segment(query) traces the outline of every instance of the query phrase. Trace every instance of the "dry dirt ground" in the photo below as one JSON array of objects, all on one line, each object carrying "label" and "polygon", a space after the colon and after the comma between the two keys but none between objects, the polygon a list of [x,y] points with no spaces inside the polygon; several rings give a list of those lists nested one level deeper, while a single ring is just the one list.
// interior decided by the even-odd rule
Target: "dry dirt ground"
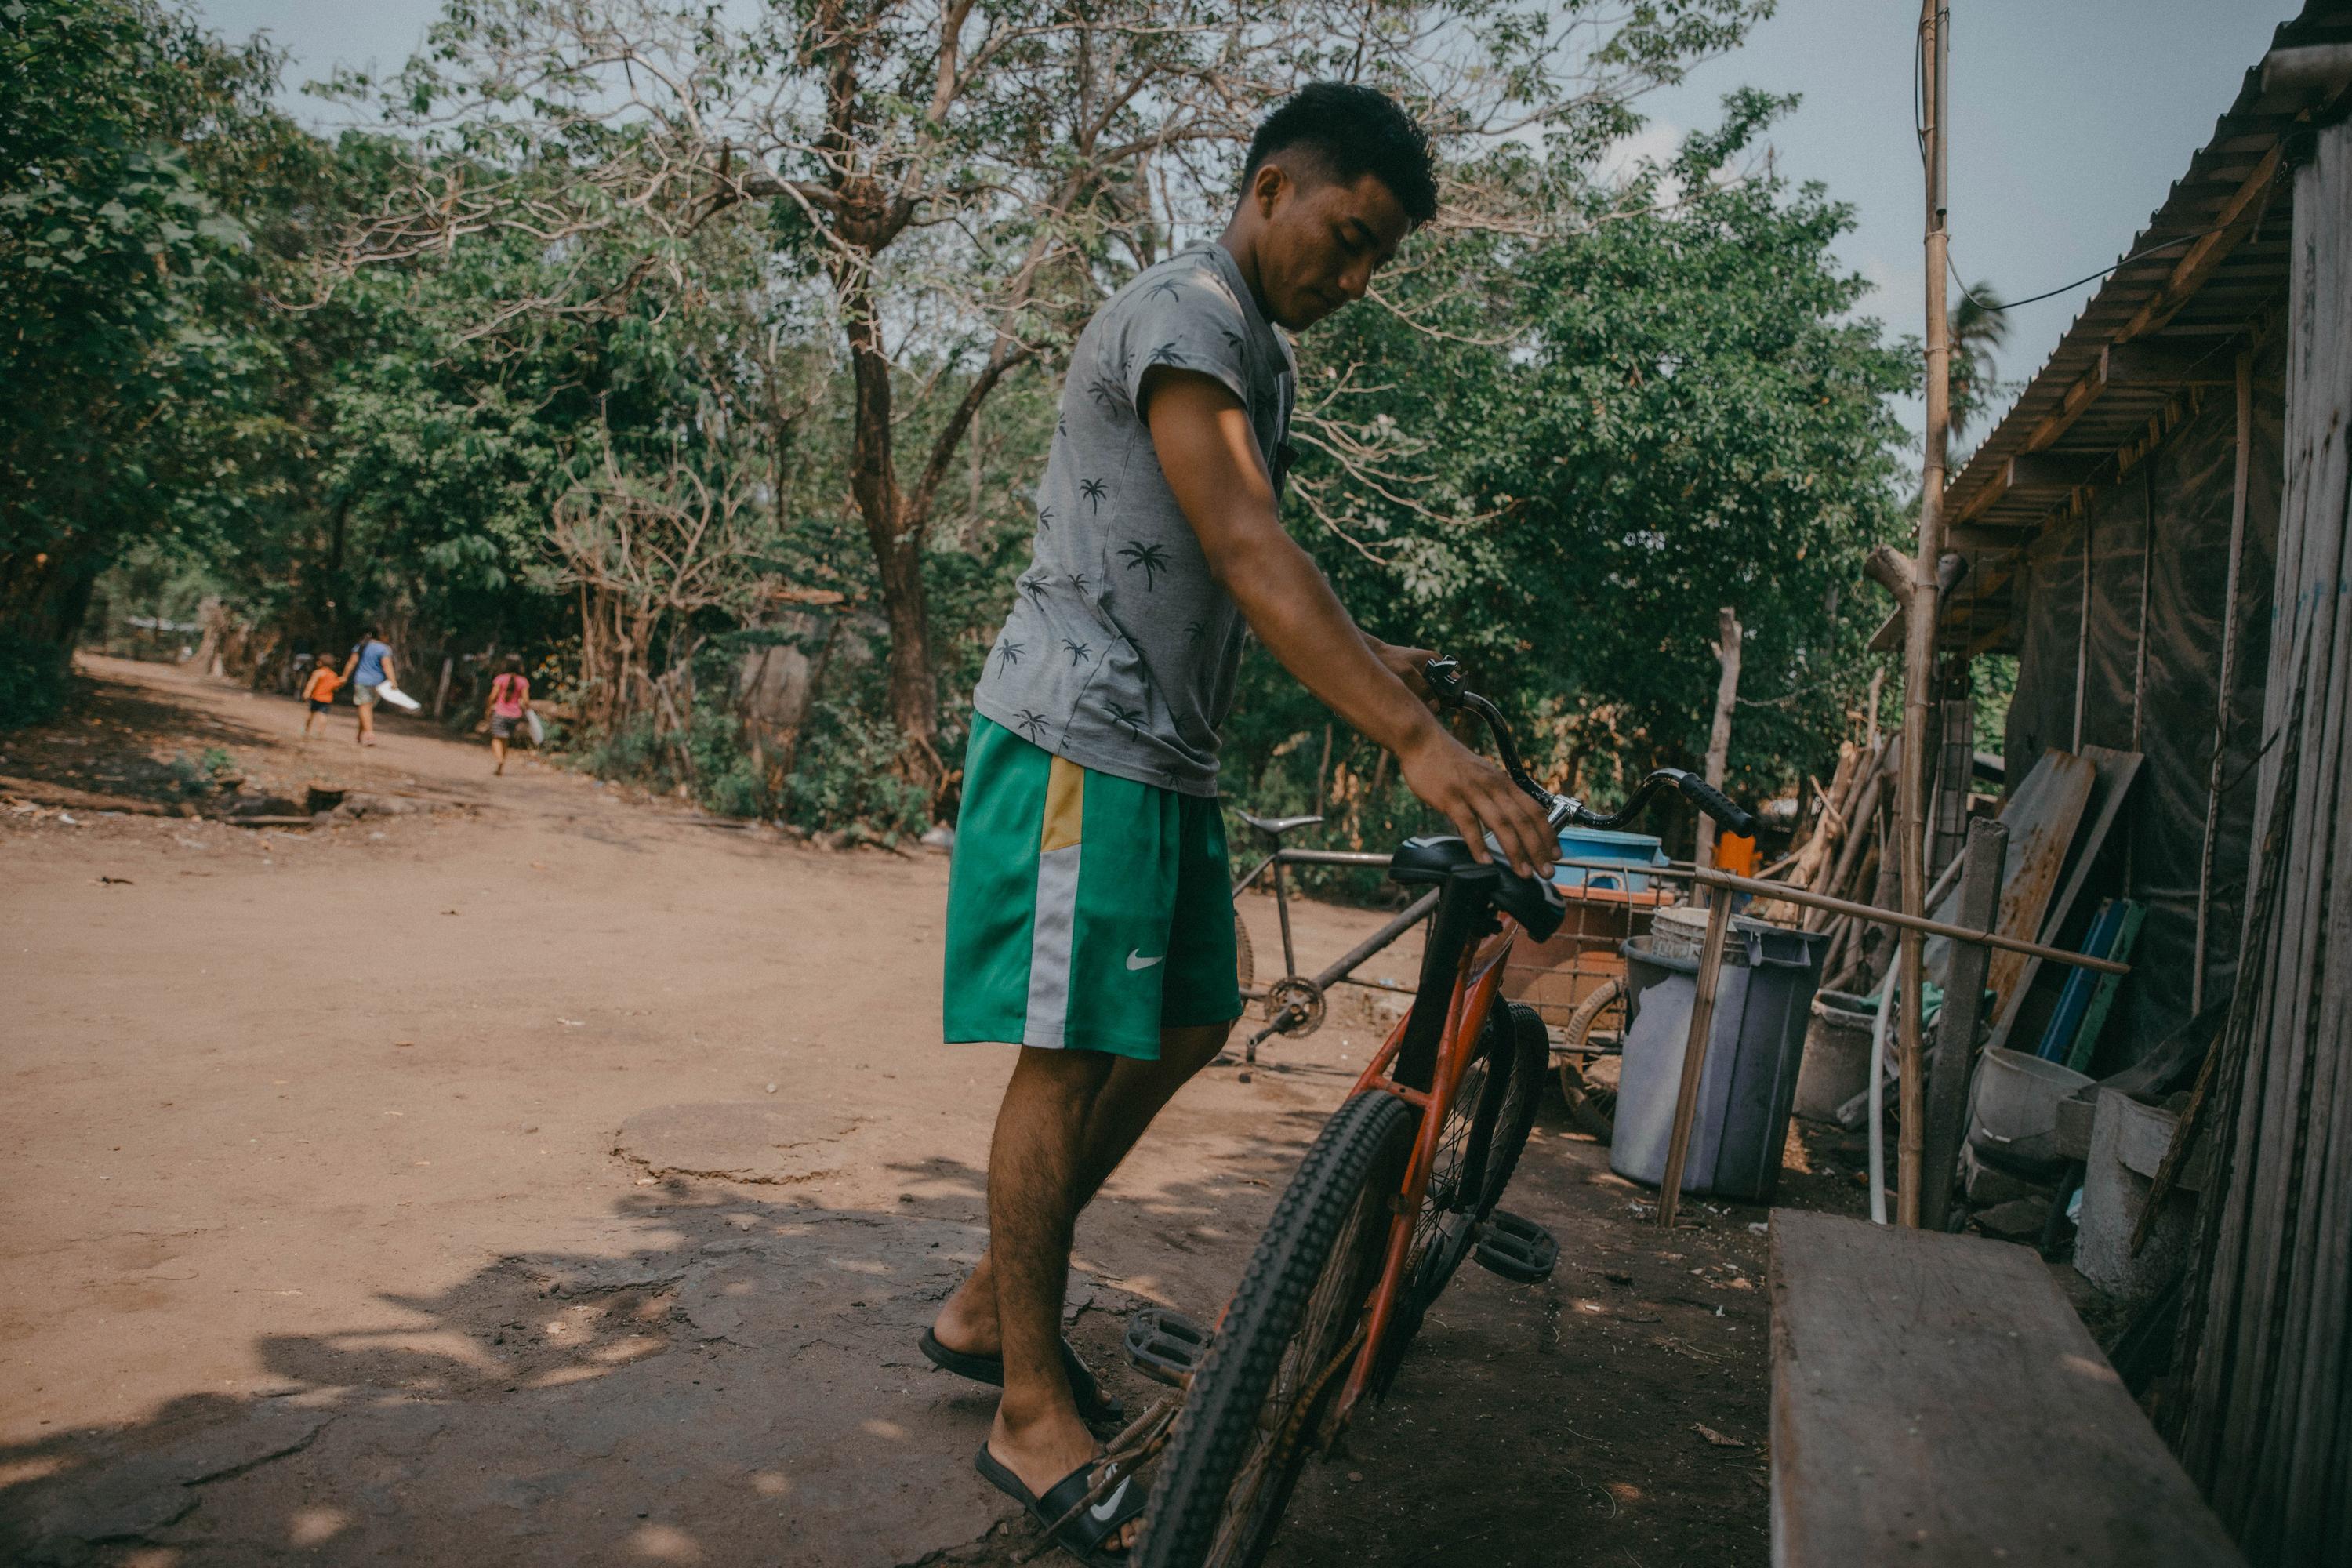
[{"label": "dry dirt ground", "polygon": [[[879,1564],[1012,1562],[1034,1539],[971,1468],[990,1401],[920,1361],[914,1338],[981,1242],[985,1145],[1007,1053],[937,1042],[943,858],[819,849],[733,830],[529,760],[491,780],[485,748],[396,718],[371,752],[352,745],[349,710],[300,751],[300,705],[159,667],[89,658],[68,721],[0,736],[0,1130],[8,1199],[0,1226],[0,1562],[164,1565],[269,1563]],[[1634,1193],[1549,1110],[1509,1201],[1559,1237],[1564,1262],[1546,1286],[1514,1286],[1471,1268],[1438,1310],[1393,1393],[1304,1484],[1275,1560],[1286,1564],[1760,1563],[1767,1560],[1762,1211],[1702,1211],[1704,1228],[1666,1238],[1634,1219]],[[1345,1010],[1248,1080],[1215,1068],[1187,1090],[1081,1225],[1071,1331],[1131,1403],[1154,1391],[1116,1357],[1123,1311],[1150,1300],[1213,1314],[1294,1163],[1371,1044],[1369,1018]],[[253,787],[364,789],[412,809],[345,825],[266,830],[152,813],[185,796],[170,761],[225,748]],[[1309,963],[1340,952],[1380,916],[1308,905],[1298,926]],[[1847,1176],[1823,1163],[1782,1195],[1841,1203]],[[1277,947],[1270,904],[1244,900],[1264,970]]]}]

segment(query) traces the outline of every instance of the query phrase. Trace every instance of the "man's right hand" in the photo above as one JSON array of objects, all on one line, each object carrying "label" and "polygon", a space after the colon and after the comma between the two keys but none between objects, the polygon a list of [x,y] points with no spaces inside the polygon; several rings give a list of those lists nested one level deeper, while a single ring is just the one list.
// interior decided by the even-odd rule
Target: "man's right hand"
[{"label": "man's right hand", "polygon": [[1549,875],[1558,857],[1557,840],[1540,807],[1498,767],[1465,747],[1433,720],[1415,740],[1398,752],[1401,774],[1408,786],[1423,802],[1448,818],[1479,861],[1489,859],[1483,832],[1491,830],[1516,871],[1524,876]]}]

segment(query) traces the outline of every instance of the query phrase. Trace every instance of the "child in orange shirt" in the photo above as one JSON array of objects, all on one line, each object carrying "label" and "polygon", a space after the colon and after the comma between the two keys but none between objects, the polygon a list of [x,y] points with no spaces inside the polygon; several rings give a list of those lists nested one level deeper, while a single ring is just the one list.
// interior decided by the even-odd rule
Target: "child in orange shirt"
[{"label": "child in orange shirt", "polygon": [[301,692],[309,706],[303,731],[303,739],[306,742],[318,718],[329,711],[335,693],[341,682],[331,661],[322,658],[317,662]]}]

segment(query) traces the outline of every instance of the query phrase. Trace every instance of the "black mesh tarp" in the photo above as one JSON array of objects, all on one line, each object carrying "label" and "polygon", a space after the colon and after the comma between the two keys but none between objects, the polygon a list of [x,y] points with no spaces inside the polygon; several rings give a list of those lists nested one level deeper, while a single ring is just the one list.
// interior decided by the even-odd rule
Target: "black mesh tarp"
[{"label": "black mesh tarp", "polygon": [[[2231,388],[2219,385],[2122,479],[2101,489],[2083,523],[2049,528],[2022,561],[2016,600],[2021,622],[2018,682],[2006,729],[2010,779],[2021,780],[2042,751],[2093,744],[2145,753],[2132,797],[2058,940],[2076,947],[2102,897],[2128,897],[2148,906],[2126,980],[2099,1044],[2093,1069],[2105,1074],[2130,1062],[2189,1017],[2195,971],[2198,891],[2214,744],[2235,473],[2236,400]],[[2206,1002],[2225,998],[2233,979],[2251,845],[2253,760],[2260,749],[2283,437],[2280,352],[2273,346],[2254,364],[2249,496],[2240,576],[2231,710],[2204,941]],[[2045,965],[2008,1044],[2030,1051],[2037,1044],[2065,972]]]}]

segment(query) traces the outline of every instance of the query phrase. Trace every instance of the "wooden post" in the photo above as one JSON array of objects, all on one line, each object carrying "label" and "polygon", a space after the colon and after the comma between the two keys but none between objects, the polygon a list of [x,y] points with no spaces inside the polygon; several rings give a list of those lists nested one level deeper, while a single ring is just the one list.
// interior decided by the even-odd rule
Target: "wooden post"
[{"label": "wooden post", "polygon": [[[1906,628],[1905,734],[1895,833],[1903,913],[1921,916],[1926,890],[1925,789],[1930,754],[1929,709],[1937,607],[1937,576],[1943,544],[1942,493],[1946,483],[1950,352],[1948,313],[1946,195],[1948,42],[1947,0],[1923,0],[1920,28],[1927,161],[1925,259],[1926,290],[1926,426],[1919,528]],[[1920,1012],[1921,939],[1915,928],[1900,931],[1903,979],[1898,1002],[1901,1118],[1897,1176],[1898,1218],[1906,1226],[1919,1225],[1925,1105],[1921,1068]]]},{"label": "wooden post", "polygon": [[2242,351],[2236,359],[2236,445],[2229,560],[2226,567],[2223,626],[2219,658],[2215,730],[2199,873],[2190,1003],[2191,1016],[2203,1009],[2210,898],[2226,754],[2230,736],[2238,602],[2250,480],[2252,434],[2252,354]]},{"label": "wooden post", "polygon": [[[1742,630],[1734,608],[1727,605],[1719,610],[1718,637],[1715,650],[1719,660],[1720,673],[1708,744],[1704,763],[1704,777],[1708,784],[1720,790],[1727,769],[1727,754],[1740,669]],[[1717,824],[1702,812],[1698,820],[1695,864],[1713,867]]]},{"label": "wooden post", "polygon": [[443,716],[454,673],[454,656],[445,656],[440,673],[433,710],[433,717],[437,720]]},{"label": "wooden post", "polygon": [[[1932,1077],[1927,1086],[1919,1223],[1926,1229],[1944,1229],[1966,1121],[1975,1046],[1991,949],[1974,942],[1953,943],[1948,987],[1937,1027],[1938,1046]],[[1996,819],[1972,822],[1959,863],[1960,889],[1956,924],[1990,932],[1996,926],[2009,829]]]},{"label": "wooden post", "polygon": [[1702,952],[1660,1196],[1659,1217],[1661,1226],[1670,1230],[1675,1224],[1702,1077],[1710,1041],[1723,953],[1730,916],[1732,893],[1729,888],[1717,888],[1711,895],[1707,927]]}]

